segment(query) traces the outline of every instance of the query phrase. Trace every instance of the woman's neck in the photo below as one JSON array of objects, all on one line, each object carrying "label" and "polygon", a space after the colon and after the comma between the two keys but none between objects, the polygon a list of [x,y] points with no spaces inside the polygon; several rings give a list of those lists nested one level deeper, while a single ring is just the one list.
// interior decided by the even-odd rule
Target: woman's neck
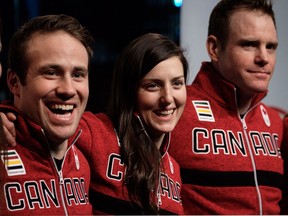
[{"label": "woman's neck", "polygon": [[151,137],[153,142],[157,147],[159,150],[161,146],[165,137],[165,133],[164,133],[159,136]]}]

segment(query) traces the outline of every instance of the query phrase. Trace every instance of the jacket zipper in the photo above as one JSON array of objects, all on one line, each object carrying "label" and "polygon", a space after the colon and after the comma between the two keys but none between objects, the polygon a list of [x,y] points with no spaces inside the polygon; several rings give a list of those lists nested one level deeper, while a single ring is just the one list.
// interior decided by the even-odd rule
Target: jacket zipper
[{"label": "jacket zipper", "polygon": [[250,144],[247,132],[247,128],[248,128],[246,123],[245,118],[246,115],[251,109],[246,112],[247,113],[241,118],[239,117],[242,123],[243,127],[244,134],[248,148],[249,153],[253,170],[254,180],[257,194],[258,198],[259,211],[259,215],[262,215],[263,213],[262,198],[258,182],[257,175],[257,171],[256,164],[254,159],[252,150]]},{"label": "jacket zipper", "polygon": [[[259,186],[257,176],[257,171],[256,164],[254,159],[253,154],[249,140],[247,132],[247,127],[248,129],[245,119],[246,115],[252,110],[260,103],[258,101],[254,106],[250,107],[244,115],[243,117],[240,117],[240,115],[238,111],[237,110],[238,117],[242,123],[243,129],[244,134],[248,148],[249,153],[253,170],[253,173],[256,190],[257,195],[258,199],[259,213],[259,215],[263,215],[263,211],[262,200],[261,192]],[[237,99],[236,88],[234,88],[234,94],[236,105],[237,108]]]},{"label": "jacket zipper", "polygon": [[[53,162],[54,166],[54,167],[57,171],[59,180],[60,190],[60,194],[63,207],[64,211],[66,216],[68,216],[67,206],[66,206],[63,193],[64,181],[62,169],[63,169],[63,166],[67,153],[72,146],[73,148],[74,152],[74,156],[76,165],[77,168],[77,164],[79,167],[79,163],[78,156],[75,151],[74,146],[74,144],[81,134],[82,132],[82,130],[80,130],[70,146],[69,146],[65,152],[61,166],[61,168],[59,172],[56,163],[51,154],[50,155],[51,158]],[[50,146],[45,134],[45,131],[42,129],[41,129],[47,144],[49,144],[48,145],[50,149]]]},{"label": "jacket zipper", "polygon": [[[59,179],[60,189],[60,193],[62,202],[64,209],[65,215],[68,216],[67,208],[65,203],[63,193],[63,189],[64,181],[62,172],[62,167],[61,165],[61,170],[59,171],[58,172]],[[55,161],[54,164],[56,167]],[[57,170],[57,167],[56,168]]]}]

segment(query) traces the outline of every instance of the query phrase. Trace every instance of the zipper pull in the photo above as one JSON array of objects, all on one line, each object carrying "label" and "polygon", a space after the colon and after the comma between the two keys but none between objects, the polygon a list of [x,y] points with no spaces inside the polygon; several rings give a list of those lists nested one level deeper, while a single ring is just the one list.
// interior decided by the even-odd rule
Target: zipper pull
[{"label": "zipper pull", "polygon": [[74,146],[73,144],[72,148],[74,156],[76,167],[77,171],[78,170],[80,169],[80,165],[78,156],[76,151],[74,147]]},{"label": "zipper pull", "polygon": [[244,119],[241,120],[243,125],[243,129],[246,130],[247,128],[247,127],[246,123]]},{"label": "zipper pull", "polygon": [[62,174],[62,170],[58,172],[60,181],[60,185],[63,185],[64,183],[63,175]]}]

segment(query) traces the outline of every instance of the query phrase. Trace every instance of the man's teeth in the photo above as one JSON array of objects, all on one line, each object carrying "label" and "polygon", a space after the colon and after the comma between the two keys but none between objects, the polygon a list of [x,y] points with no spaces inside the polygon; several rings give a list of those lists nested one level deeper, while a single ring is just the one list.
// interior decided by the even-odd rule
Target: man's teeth
[{"label": "man's teeth", "polygon": [[65,110],[66,111],[73,110],[73,105],[67,105],[53,104],[55,105],[51,105],[50,108],[52,109]]}]

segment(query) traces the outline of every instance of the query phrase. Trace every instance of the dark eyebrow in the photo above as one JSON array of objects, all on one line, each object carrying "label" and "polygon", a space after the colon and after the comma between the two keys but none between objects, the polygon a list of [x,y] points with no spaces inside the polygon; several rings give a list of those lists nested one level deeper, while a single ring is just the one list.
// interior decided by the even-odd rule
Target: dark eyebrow
[{"label": "dark eyebrow", "polygon": [[[145,80],[156,82],[163,81],[161,79],[155,78],[151,78],[147,79],[142,79],[143,82],[144,80],[147,81]],[[171,80],[175,80],[183,78],[185,79],[185,76],[184,75],[180,75],[182,76],[175,77]]]},{"label": "dark eyebrow", "polygon": [[[40,70],[50,69],[61,70],[62,70],[62,66],[57,64],[47,64],[49,65],[45,65],[40,68]],[[88,73],[88,69],[85,67],[77,66],[73,68],[73,70],[80,71],[87,71]]]},{"label": "dark eyebrow", "polygon": [[271,46],[271,45],[275,47],[276,48],[277,48],[279,43],[277,42],[271,42],[267,44],[270,46]]},{"label": "dark eyebrow", "polygon": [[249,39],[240,39],[239,42],[239,44],[243,44],[247,43],[256,45],[260,44],[260,41],[259,40]]},{"label": "dark eyebrow", "polygon": [[[250,43],[256,45],[260,44],[260,41],[259,40],[251,39],[240,39],[239,42],[239,44],[248,43]],[[278,41],[272,41],[267,43],[268,45],[272,45],[277,47],[278,45]]]},{"label": "dark eyebrow", "polygon": [[74,70],[81,71],[83,71],[88,72],[88,68],[82,67],[76,67],[78,66],[74,67]]}]

